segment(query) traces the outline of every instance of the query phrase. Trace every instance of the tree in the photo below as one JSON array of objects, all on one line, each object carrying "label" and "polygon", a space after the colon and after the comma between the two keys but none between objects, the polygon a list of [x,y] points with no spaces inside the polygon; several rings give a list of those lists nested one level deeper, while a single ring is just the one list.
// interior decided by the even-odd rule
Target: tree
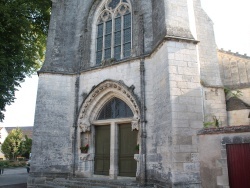
[{"label": "tree", "polygon": [[32,139],[28,138],[26,134],[25,137],[21,142],[19,149],[19,152],[22,157],[29,158],[31,151],[32,143]]},{"label": "tree", "polygon": [[17,128],[12,130],[5,140],[2,145],[2,152],[4,153],[5,157],[9,159],[13,159],[14,160],[20,153],[20,146],[23,138],[23,134],[20,128]]},{"label": "tree", "polygon": [[50,16],[51,0],[1,0],[0,3],[0,70],[0,122],[3,121],[4,117],[5,106],[13,102],[15,98],[15,92],[20,85],[21,82],[24,81],[25,76],[31,74],[40,68],[44,58],[45,46]]}]

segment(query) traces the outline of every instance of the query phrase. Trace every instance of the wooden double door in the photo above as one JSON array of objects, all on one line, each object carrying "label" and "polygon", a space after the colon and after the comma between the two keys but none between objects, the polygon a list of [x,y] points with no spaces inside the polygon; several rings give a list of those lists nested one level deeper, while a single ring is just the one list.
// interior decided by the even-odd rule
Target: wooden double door
[{"label": "wooden double door", "polygon": [[[116,134],[112,134],[118,136],[118,148],[118,152],[117,156],[113,156],[118,158],[118,176],[135,177],[136,173],[136,162],[134,159],[135,148],[137,143],[137,131],[131,131],[131,124],[121,124],[119,125],[118,126],[118,135]],[[110,126],[96,126],[95,143],[95,174],[102,175],[109,175],[110,163],[110,153],[112,152],[110,149]]]}]

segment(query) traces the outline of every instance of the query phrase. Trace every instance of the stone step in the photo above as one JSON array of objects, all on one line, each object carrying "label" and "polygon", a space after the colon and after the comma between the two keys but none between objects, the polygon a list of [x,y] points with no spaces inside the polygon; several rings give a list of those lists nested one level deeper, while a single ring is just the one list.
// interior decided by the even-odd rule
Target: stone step
[{"label": "stone step", "polygon": [[[81,178],[67,179],[57,178],[52,181],[48,181],[47,180],[46,185],[42,185],[38,187],[41,188],[85,188],[137,188],[142,187],[136,181],[132,180],[117,180],[97,179]],[[151,185],[150,185],[143,187],[145,188],[150,188],[155,187]]]}]

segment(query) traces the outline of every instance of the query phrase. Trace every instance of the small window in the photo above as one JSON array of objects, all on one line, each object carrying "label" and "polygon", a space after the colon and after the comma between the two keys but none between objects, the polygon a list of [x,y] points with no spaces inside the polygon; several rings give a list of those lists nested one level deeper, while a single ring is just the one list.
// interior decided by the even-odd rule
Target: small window
[{"label": "small window", "polygon": [[96,46],[96,65],[101,64],[102,61],[114,58],[118,60],[131,56],[132,37],[131,26],[131,8],[128,0],[112,0],[108,1],[98,19],[97,25]]},{"label": "small window", "polygon": [[99,115],[97,119],[99,120],[110,119],[124,118],[133,117],[133,114],[131,110],[127,104],[123,101],[117,98],[113,98],[113,99],[106,103],[104,107],[101,110]]}]

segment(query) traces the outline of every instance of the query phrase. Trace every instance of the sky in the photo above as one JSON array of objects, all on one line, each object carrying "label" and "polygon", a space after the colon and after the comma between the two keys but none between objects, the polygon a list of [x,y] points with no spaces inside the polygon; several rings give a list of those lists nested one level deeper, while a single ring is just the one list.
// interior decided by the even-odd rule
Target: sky
[{"label": "sky", "polygon": [[[225,50],[230,50],[233,52],[239,52],[241,55],[246,53],[249,57],[250,55],[250,0],[201,0],[202,6],[212,20],[214,24],[215,37],[218,48],[222,48]],[[11,127],[33,126],[34,120],[35,106],[37,89],[38,77],[37,75],[34,75],[30,78],[26,78],[24,83],[21,84],[21,88],[16,93],[16,101],[9,106],[6,106],[5,119],[0,125],[0,126]]]}]

